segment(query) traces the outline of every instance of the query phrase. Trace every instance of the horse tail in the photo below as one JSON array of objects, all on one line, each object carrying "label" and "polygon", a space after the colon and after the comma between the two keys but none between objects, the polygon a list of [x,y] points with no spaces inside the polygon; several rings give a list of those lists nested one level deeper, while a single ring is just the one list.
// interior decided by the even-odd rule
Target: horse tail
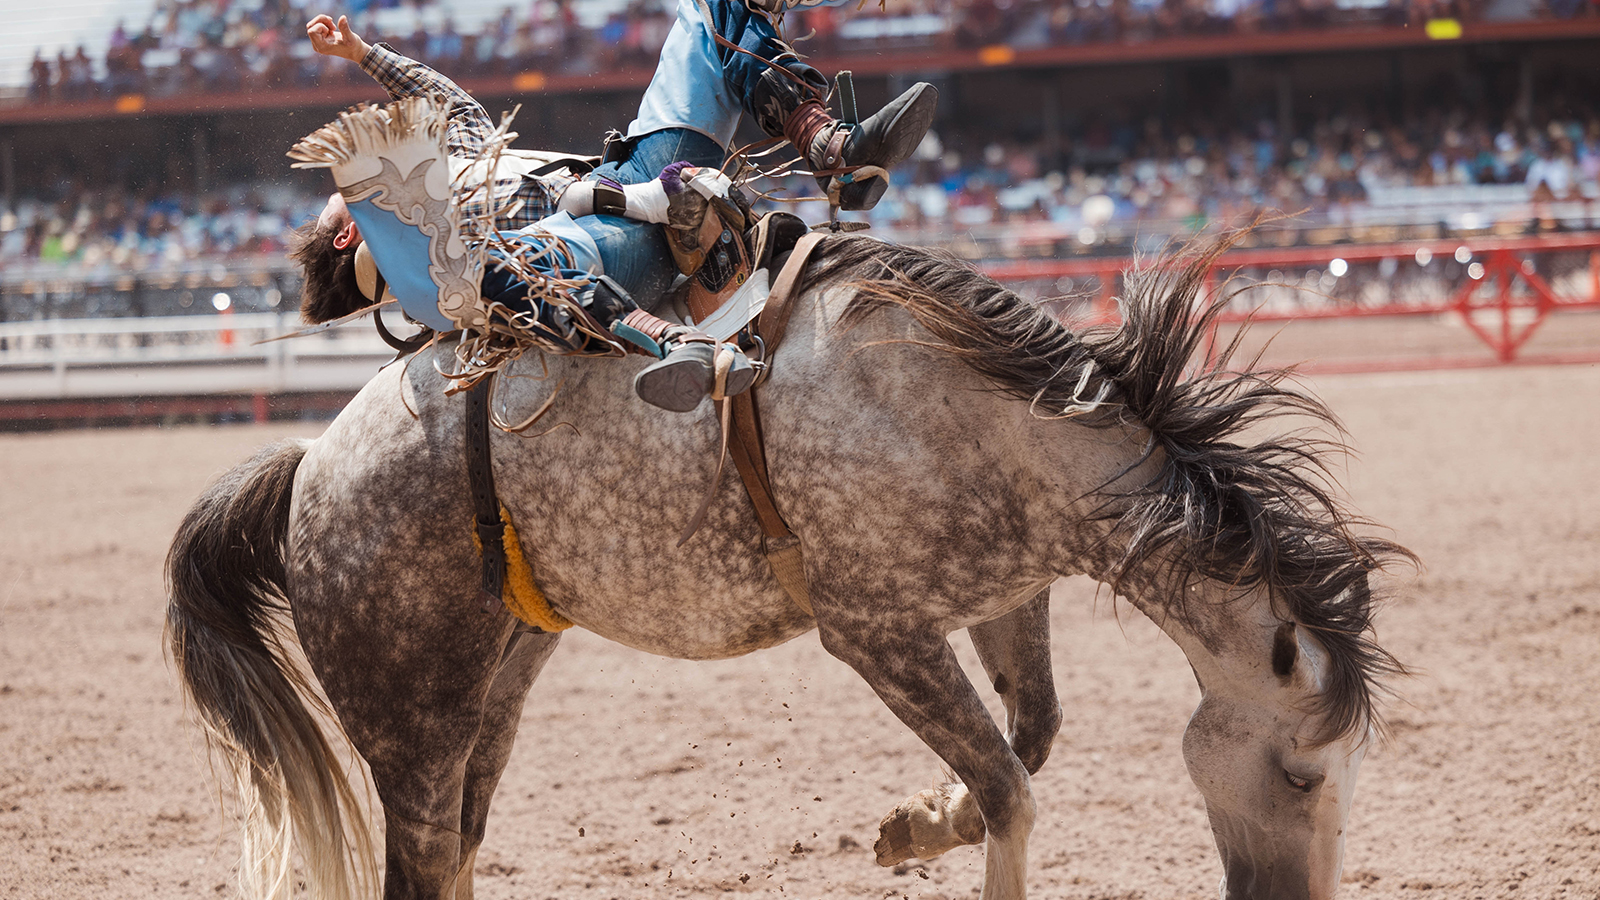
[{"label": "horse tail", "polygon": [[288,659],[284,627],[288,611],[285,551],[295,473],[309,446],[309,441],[285,441],[261,450],[254,458],[230,471],[199,498],[178,529],[167,558],[169,648],[185,693],[198,712],[210,747],[222,760],[239,794],[242,833],[241,890],[252,900],[289,897],[294,891],[293,855],[297,844],[305,864],[304,877],[314,897],[346,898],[363,895],[374,880],[371,839],[342,763],[314,718],[313,710],[328,712],[302,671]]}]

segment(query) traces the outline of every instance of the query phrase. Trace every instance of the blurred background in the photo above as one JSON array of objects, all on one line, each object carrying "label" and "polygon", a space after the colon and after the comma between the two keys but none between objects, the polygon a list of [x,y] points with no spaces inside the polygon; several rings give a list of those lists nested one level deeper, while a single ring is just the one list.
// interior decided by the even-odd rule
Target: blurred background
[{"label": "blurred background", "polygon": [[[852,70],[864,110],[922,79],[942,92],[937,125],[867,219],[878,237],[945,248],[1065,315],[1108,318],[1127,269],[1184,241],[1269,218],[1216,268],[1216,289],[1259,284],[1235,300],[1239,313],[1287,323],[1279,348],[1334,371],[1600,359],[1600,352],[1600,21],[1596,0],[895,0],[790,13],[785,32],[823,71]],[[311,15],[348,13],[368,41],[383,40],[458,80],[495,115],[520,103],[518,146],[597,153],[604,132],[628,123],[672,20],[670,2],[644,0],[358,0],[338,9],[295,0],[61,0],[48,8],[11,5],[0,58],[0,429],[151,420],[301,417],[335,412],[390,354],[365,325],[271,345],[252,342],[295,327],[299,280],[284,255],[286,232],[315,215],[332,186],[325,173],[290,170],[285,150],[346,106],[385,96],[354,64],[313,55],[303,30]],[[810,178],[767,186],[785,201],[816,195]],[[809,221],[827,216],[815,200],[795,207]]]}]

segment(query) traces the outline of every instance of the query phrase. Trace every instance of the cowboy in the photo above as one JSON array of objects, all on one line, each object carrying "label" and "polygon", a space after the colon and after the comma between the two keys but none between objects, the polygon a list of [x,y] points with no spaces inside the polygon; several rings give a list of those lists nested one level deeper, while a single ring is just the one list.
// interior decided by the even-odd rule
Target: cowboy
[{"label": "cowboy", "polygon": [[[646,402],[675,411],[691,411],[712,388],[714,350],[697,333],[648,315],[665,299],[677,271],[661,224],[700,214],[708,201],[687,186],[723,163],[741,112],[748,112],[769,136],[788,138],[816,171],[869,165],[885,170],[908,158],[931,124],[937,93],[930,84],[917,84],[860,124],[841,123],[824,108],[827,80],[784,45],[766,14],[753,11],[739,0],[679,0],[676,20],[663,47],[657,70],[621,143],[608,149],[608,160],[582,180],[565,175],[525,175],[513,188],[520,208],[494,224],[523,242],[540,248],[557,237],[567,256],[552,272],[581,283],[576,300],[599,326],[628,337],[640,329],[620,327],[625,316],[655,339],[638,342],[661,359],[636,375],[635,390]],[[494,126],[481,106],[450,79],[382,44],[370,45],[351,29],[347,18],[318,15],[306,28],[315,52],[355,61],[396,99],[442,95],[450,105],[446,144],[451,157],[475,159]],[[339,192],[333,194],[315,224],[299,230],[291,255],[305,271],[303,311],[311,321],[326,321],[369,304],[356,279],[356,253],[363,236]],[[573,335],[570,310],[535,299],[510,271],[490,269],[480,286],[483,297],[534,313],[540,327],[555,335]],[[847,182],[838,191],[843,209],[869,209],[881,198],[887,182],[881,175]],[[508,198],[493,190],[457,198],[466,215],[481,213],[483,202],[506,207]],[[407,308],[412,317],[441,331],[454,327],[444,316]],[[753,378],[746,362],[723,387],[730,394],[745,389]]]}]

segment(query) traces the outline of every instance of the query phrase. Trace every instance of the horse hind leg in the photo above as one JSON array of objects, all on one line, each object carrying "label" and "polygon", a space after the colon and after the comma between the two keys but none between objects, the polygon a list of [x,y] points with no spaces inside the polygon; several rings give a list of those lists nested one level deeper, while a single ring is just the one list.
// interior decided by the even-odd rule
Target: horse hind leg
[{"label": "horse hind leg", "polygon": [[[462,874],[463,816],[468,764],[484,726],[485,708],[514,627],[510,615],[490,616],[476,612],[474,598],[449,592],[431,593],[424,587],[402,596],[409,618],[406,630],[395,629],[397,601],[387,592],[393,581],[354,568],[358,578],[306,580],[295,606],[296,623],[307,657],[352,745],[367,763],[384,813],[384,899],[389,900],[454,897]],[[424,555],[419,569],[448,572],[448,567]]]},{"label": "horse hind leg", "polygon": [[[1050,657],[1048,607],[1048,588],[1026,604],[1003,617],[968,629],[985,670],[1006,708],[1008,744],[1030,775],[1037,773],[1047,759],[1062,718],[1054,683]],[[879,865],[892,866],[912,858],[932,859],[956,847],[984,841],[985,833],[982,815],[970,791],[960,782],[947,782],[909,797],[883,819],[874,849]]]},{"label": "horse hind leg", "polygon": [[1010,746],[1031,775],[1037,773],[1047,760],[1062,720],[1061,708],[1055,687],[1050,649],[1049,592],[1048,587],[1032,600],[1005,616],[970,628],[969,633],[980,659],[1007,711],[1007,735]]},{"label": "horse hind leg", "polygon": [[993,721],[942,634],[903,623],[887,623],[866,617],[859,621],[834,621],[848,615],[836,607],[825,612],[819,607],[819,629],[825,649],[858,671],[890,709],[954,771],[972,797],[981,818],[980,841],[987,834],[984,885],[980,900],[1022,900],[1025,896],[1027,841],[1036,814],[1028,774]]},{"label": "horse hind leg", "polygon": [[483,722],[467,764],[463,788],[460,865],[456,881],[455,900],[473,900],[473,868],[485,833],[490,804],[512,749],[526,695],[559,641],[559,633],[536,633],[518,630],[511,638],[484,704]]}]

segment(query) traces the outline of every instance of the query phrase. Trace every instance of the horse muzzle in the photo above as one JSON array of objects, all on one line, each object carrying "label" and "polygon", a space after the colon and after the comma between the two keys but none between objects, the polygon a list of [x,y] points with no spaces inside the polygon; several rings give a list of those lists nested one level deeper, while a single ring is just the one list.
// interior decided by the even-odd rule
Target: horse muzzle
[{"label": "horse muzzle", "polygon": [[1219,887],[1219,900],[1331,900],[1338,880],[1324,887],[1316,882],[1305,861],[1279,857],[1264,860],[1230,854],[1224,858],[1225,875]]}]

